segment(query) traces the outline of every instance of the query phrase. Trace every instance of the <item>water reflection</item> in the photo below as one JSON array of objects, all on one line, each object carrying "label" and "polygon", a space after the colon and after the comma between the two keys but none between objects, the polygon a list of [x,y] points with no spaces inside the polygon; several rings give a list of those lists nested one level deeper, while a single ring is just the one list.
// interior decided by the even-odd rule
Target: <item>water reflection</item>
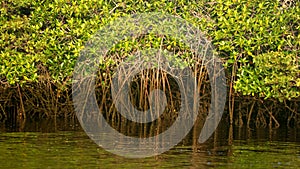
[{"label": "water reflection", "polygon": [[300,168],[300,134],[299,129],[294,129],[280,128],[275,130],[265,129],[261,129],[249,130],[245,128],[236,128],[225,125],[227,123],[222,123],[212,137],[205,144],[198,144],[196,139],[193,135],[198,133],[197,129],[192,129],[189,135],[179,144],[171,150],[158,156],[144,159],[128,159],[111,154],[94,144],[81,129],[76,122],[72,123],[69,121],[67,125],[63,123],[56,123],[56,128],[52,127],[53,122],[33,123],[24,128],[22,132],[14,132],[2,126],[0,136],[0,168],[102,168],[202,168],[294,168]]}]

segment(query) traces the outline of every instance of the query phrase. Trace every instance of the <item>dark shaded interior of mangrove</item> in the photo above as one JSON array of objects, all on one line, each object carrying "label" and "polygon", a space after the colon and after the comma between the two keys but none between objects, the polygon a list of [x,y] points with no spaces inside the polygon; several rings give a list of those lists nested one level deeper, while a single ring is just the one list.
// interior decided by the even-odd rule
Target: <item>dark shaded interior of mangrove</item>
[{"label": "dark shaded interior of mangrove", "polygon": [[[148,99],[150,91],[154,89],[161,89],[166,95],[167,101],[167,105],[162,115],[157,119],[145,126],[141,124],[131,121],[122,116],[115,108],[111,94],[111,86],[105,85],[101,85],[105,80],[105,84],[109,84],[112,78],[109,73],[99,73],[99,78],[95,86],[96,96],[99,108],[106,120],[115,128],[123,126],[133,130],[132,134],[140,128],[150,128],[150,131],[159,131],[154,129],[152,125],[161,126],[163,124],[165,129],[176,120],[181,103],[181,96],[178,85],[174,79],[164,71],[152,69],[140,72],[130,84],[130,98],[131,102],[138,110],[145,111],[149,109],[149,101]],[[73,122],[77,121],[72,101],[71,90],[61,92],[49,81],[44,80],[44,82],[34,83],[31,86],[10,88],[0,88],[2,94],[0,99],[1,103],[1,111],[0,115],[1,123],[5,128],[22,131],[27,121],[49,119],[56,121],[68,120],[72,119]],[[299,117],[298,100],[280,102],[277,100],[235,95],[228,93],[224,114],[222,118],[225,123],[238,127],[257,128],[268,128],[273,129],[282,126],[292,128],[298,128],[300,124]],[[195,71],[202,72],[197,74],[198,83],[198,90],[200,97],[200,107],[198,117],[198,123],[206,120],[211,99],[209,78],[206,69],[198,67]],[[125,127],[119,131],[128,131]],[[160,131],[165,131],[162,127]],[[152,135],[149,132],[143,132]]]}]

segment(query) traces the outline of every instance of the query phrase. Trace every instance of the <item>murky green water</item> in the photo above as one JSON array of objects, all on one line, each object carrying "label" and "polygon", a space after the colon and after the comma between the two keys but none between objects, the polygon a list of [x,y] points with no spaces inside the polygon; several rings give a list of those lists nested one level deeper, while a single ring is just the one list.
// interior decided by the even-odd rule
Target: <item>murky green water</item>
[{"label": "murky green water", "polygon": [[41,168],[112,168],[116,169],[121,168],[223,168],[300,168],[300,135],[299,130],[293,129],[288,130],[286,129],[273,130],[261,129],[252,130],[234,129],[232,135],[232,140],[228,136],[227,128],[219,129],[216,134],[205,144],[197,145],[197,149],[188,141],[161,155],[154,157],[142,159],[129,159],[117,156],[107,152],[90,140],[86,134],[80,130],[70,131],[42,132],[0,132],[0,168],[14,169]]}]

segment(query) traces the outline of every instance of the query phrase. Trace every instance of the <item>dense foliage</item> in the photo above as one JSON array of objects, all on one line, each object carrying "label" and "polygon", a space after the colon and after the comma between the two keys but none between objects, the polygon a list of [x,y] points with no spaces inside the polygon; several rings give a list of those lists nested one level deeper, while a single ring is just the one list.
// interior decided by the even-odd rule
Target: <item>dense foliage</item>
[{"label": "dense foliage", "polygon": [[[182,17],[200,28],[212,41],[219,55],[224,59],[224,63],[235,85],[236,92],[246,95],[268,98],[287,99],[298,98],[300,94],[300,78],[299,59],[300,37],[299,31],[300,15],[300,5],[298,1],[289,6],[283,4],[276,0],[218,0],[188,1],[184,0],[174,1],[157,0],[147,1],[125,0],[127,1],[116,0],[112,1],[100,0],[40,0],[36,1],[28,0],[2,0],[0,12],[0,82],[11,87],[18,84],[25,85],[39,81],[49,74],[52,82],[58,86],[63,87],[69,83],[76,60],[86,41],[98,30],[112,20],[118,17],[135,13],[150,12],[157,12],[168,13]],[[128,45],[134,45],[138,42],[133,40],[129,43],[121,43],[116,46],[116,51],[126,55]],[[160,36],[152,36],[142,42],[147,46],[147,43],[158,44]],[[167,50],[176,47],[176,43],[171,40],[166,42]],[[47,70],[48,74],[41,73],[40,69]]]}]

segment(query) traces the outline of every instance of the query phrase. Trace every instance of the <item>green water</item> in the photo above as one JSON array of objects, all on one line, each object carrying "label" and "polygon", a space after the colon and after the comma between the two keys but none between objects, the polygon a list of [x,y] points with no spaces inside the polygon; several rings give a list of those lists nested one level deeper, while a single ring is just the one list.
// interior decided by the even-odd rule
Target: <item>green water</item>
[{"label": "green water", "polygon": [[131,169],[140,168],[234,168],[300,168],[300,147],[299,132],[295,129],[291,130],[275,130],[271,131],[264,129],[250,131],[234,129],[232,135],[233,140],[228,139],[228,133],[223,130],[217,130],[218,133],[204,144],[198,145],[196,149],[192,145],[187,138],[186,144],[182,143],[171,150],[159,156],[142,159],[127,159],[107,152],[90,140],[86,134],[82,131],[66,131],[44,132],[0,132],[0,168],[14,169],[41,168],[110,168],[118,169],[119,168],[127,168]]}]

